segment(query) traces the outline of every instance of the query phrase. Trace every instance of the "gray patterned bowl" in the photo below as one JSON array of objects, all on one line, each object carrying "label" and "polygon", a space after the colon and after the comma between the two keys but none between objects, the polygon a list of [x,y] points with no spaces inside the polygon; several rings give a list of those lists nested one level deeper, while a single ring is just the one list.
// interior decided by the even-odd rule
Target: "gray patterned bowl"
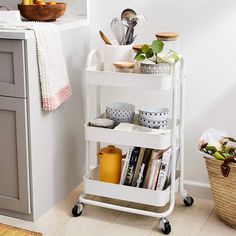
[{"label": "gray patterned bowl", "polygon": [[141,73],[146,74],[150,74],[162,76],[167,76],[171,74],[171,64],[169,63],[150,64],[146,63],[141,63],[140,68]]},{"label": "gray patterned bowl", "polygon": [[120,123],[133,123],[133,121],[135,113],[135,107],[133,104],[123,103],[115,103],[108,106],[107,105],[106,112],[106,118],[113,120],[115,123],[115,125],[118,125]]},{"label": "gray patterned bowl", "polygon": [[139,112],[140,116],[141,117],[148,120],[153,121],[159,122],[160,121],[164,121],[168,119],[169,109],[167,108],[151,107],[142,107],[144,108],[140,108]]},{"label": "gray patterned bowl", "polygon": [[162,128],[166,128],[168,124],[168,121],[167,120],[163,121],[158,121],[160,122],[155,121],[151,121],[147,119],[140,117],[140,125],[145,127],[158,129]]}]

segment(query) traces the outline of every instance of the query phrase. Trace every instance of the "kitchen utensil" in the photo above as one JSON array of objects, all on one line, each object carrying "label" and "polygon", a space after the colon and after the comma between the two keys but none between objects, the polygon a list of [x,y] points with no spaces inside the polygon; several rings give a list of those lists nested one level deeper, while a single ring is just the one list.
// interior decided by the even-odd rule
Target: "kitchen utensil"
[{"label": "kitchen utensil", "polygon": [[50,4],[42,5],[26,5],[18,4],[18,8],[22,16],[27,19],[33,21],[46,21],[44,22],[54,21],[58,18],[63,15],[66,9],[66,3],[55,3],[57,4],[48,5]]},{"label": "kitchen utensil", "polygon": [[132,9],[126,9],[122,11],[121,15],[121,19],[128,25],[130,24],[131,20],[137,16],[136,12]]},{"label": "kitchen utensil", "polygon": [[105,44],[112,45],[112,43],[110,41],[102,31],[99,31],[99,33],[102,39],[105,43]]},{"label": "kitchen utensil", "polygon": [[134,28],[137,24],[138,18],[136,17],[132,19],[128,27],[123,41],[122,42],[123,45],[127,45],[131,43],[129,42],[133,39],[134,29]]},{"label": "kitchen utensil", "polygon": [[102,148],[98,154],[99,160],[100,158],[99,178],[100,181],[118,184],[120,180],[121,173],[122,155],[122,150],[112,145],[107,146],[109,147]]},{"label": "kitchen utensil", "polygon": [[161,121],[152,121],[142,117],[140,117],[140,125],[145,127],[158,129],[167,127],[168,123],[168,121],[167,120]]},{"label": "kitchen utensil", "polygon": [[117,18],[114,18],[111,23],[111,29],[119,45],[121,45],[125,35],[125,29],[123,24],[122,21]]},{"label": "kitchen utensil", "polygon": [[120,61],[122,62],[117,62],[113,63],[114,67],[115,67],[115,71],[120,72],[128,73],[132,73],[135,66],[135,63],[131,62],[124,62]]},{"label": "kitchen utensil", "polygon": [[133,36],[134,32],[134,27],[137,25],[138,21],[142,23],[143,22],[145,21],[145,17],[141,15],[137,15],[135,11],[132,9],[125,9],[121,14],[121,18],[123,23],[127,28],[126,34],[124,39],[122,42],[123,45],[132,44],[137,36],[137,34],[135,37]]},{"label": "kitchen utensil", "polygon": [[128,37],[127,45],[128,44],[132,44],[130,42],[132,41],[134,32],[134,28],[131,28],[130,33]]},{"label": "kitchen utensil", "polygon": [[167,108],[151,107],[142,107],[144,108],[140,108],[139,113],[141,117],[150,121],[155,121],[159,122],[160,121],[164,121],[168,119],[169,109]]},{"label": "kitchen utensil", "polygon": [[106,43],[104,50],[104,70],[107,71],[114,71],[114,68],[113,63],[120,61],[128,61],[133,62],[134,58],[134,53],[131,45],[117,45],[113,44],[116,43],[112,41],[112,45],[107,45]]},{"label": "kitchen utensil", "polygon": [[123,103],[115,103],[108,106],[107,105],[106,112],[106,117],[113,120],[115,123],[115,125],[118,125],[120,123],[133,123],[135,112],[135,107],[133,104]]},{"label": "kitchen utensil", "polygon": [[132,44],[135,40],[137,36],[136,34],[134,37],[133,36],[129,42],[129,44]]},{"label": "kitchen utensil", "polygon": [[114,126],[114,121],[110,119],[102,118],[95,118],[97,119],[93,119],[90,123],[90,126],[98,127],[107,128],[113,128]]}]

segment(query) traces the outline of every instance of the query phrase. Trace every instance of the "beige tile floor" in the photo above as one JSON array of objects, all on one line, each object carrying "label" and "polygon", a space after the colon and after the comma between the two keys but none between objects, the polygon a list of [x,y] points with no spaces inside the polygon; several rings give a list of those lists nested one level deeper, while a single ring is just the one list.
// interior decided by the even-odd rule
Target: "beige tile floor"
[{"label": "beige tile floor", "polygon": [[[30,230],[42,232],[44,236],[127,236],[154,236],[163,235],[159,230],[158,220],[154,218],[136,215],[87,205],[85,207],[83,213],[80,217],[76,218],[71,217],[71,209],[74,203],[76,203],[83,187],[79,186],[63,200],[53,207],[39,219],[35,222],[29,222],[4,216],[0,216],[0,222],[28,229]],[[236,235],[236,231],[220,222],[217,217],[214,209],[214,205],[212,201],[201,199],[195,199],[194,205],[187,209],[183,204],[181,198],[177,198],[175,210],[169,218],[172,227],[172,231],[170,235],[183,236],[206,236],[210,235],[219,236],[232,236]],[[143,209],[156,210],[155,208],[144,206],[139,206]],[[121,202],[120,203],[126,205],[137,205]]]}]

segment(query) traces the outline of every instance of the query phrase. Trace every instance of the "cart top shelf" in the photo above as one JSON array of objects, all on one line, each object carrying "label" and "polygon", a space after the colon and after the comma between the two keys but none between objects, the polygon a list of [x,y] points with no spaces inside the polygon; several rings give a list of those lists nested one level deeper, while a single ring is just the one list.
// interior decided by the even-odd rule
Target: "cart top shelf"
[{"label": "cart top shelf", "polygon": [[88,68],[86,70],[86,84],[90,85],[99,86],[121,87],[136,88],[148,89],[157,90],[170,90],[172,87],[172,74],[168,76],[160,76],[148,74],[130,73],[113,72],[109,71],[103,71],[103,64],[99,64]]}]

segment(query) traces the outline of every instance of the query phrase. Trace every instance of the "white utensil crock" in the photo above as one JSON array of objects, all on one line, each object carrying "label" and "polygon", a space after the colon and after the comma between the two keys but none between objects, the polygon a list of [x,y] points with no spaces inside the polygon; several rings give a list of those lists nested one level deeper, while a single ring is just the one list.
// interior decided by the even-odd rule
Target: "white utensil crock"
[{"label": "white utensil crock", "polygon": [[134,55],[132,47],[132,45],[107,45],[106,43],[104,51],[104,71],[114,71],[113,63],[116,62],[123,61],[127,61],[132,62],[134,59]]}]

